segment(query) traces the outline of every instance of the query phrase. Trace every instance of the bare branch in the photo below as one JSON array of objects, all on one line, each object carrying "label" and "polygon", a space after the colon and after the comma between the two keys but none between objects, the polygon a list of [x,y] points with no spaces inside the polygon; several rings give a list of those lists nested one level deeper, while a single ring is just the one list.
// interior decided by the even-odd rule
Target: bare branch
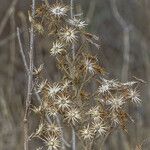
[{"label": "bare branch", "polygon": [[13,0],[9,8],[3,18],[0,25],[0,35],[1,35],[6,24],[8,20],[11,15],[11,14],[13,11],[16,4],[18,0]]},{"label": "bare branch", "polygon": [[130,34],[129,36],[130,32],[130,27],[122,17],[119,13],[119,12],[116,5],[116,0],[110,0],[111,4],[112,11],[115,18],[122,28],[123,30],[123,41],[124,45],[123,58],[122,76],[122,81],[126,81],[128,79],[129,63],[130,57],[129,59],[130,55],[129,57],[130,49],[130,38],[129,40]]}]

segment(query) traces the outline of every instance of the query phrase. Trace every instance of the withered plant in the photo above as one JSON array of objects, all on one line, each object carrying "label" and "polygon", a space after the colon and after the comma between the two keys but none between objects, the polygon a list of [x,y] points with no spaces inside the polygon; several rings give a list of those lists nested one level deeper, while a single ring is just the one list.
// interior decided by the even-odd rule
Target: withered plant
[{"label": "withered plant", "polygon": [[[45,143],[38,149],[44,149],[45,146],[49,150],[62,150],[66,149],[79,150],[94,150],[103,148],[105,141],[113,131],[120,128],[126,132],[127,132],[126,126],[129,121],[133,121],[127,111],[128,106],[131,105],[140,104],[139,92],[137,91],[138,81],[134,81],[123,83],[113,79],[107,79],[105,70],[99,63],[98,58],[90,53],[92,47],[99,48],[98,37],[86,31],[86,22],[81,19],[81,15],[74,15],[72,6],[56,1],[55,3],[49,4],[47,0],[36,7],[34,14],[29,15],[29,19],[34,30],[35,35],[40,34],[46,36],[50,39],[49,54],[57,60],[57,66],[61,73],[61,79],[56,82],[49,81],[40,75],[43,69],[42,65],[38,68],[33,70],[32,79],[28,79],[35,81],[34,91],[41,102],[39,106],[32,106],[27,102],[27,108],[39,116],[40,122],[38,129],[33,133],[26,140],[38,138]],[[30,88],[29,93],[32,92]],[[18,38],[19,36],[19,30],[18,32]],[[33,31],[31,31],[32,35]]]}]

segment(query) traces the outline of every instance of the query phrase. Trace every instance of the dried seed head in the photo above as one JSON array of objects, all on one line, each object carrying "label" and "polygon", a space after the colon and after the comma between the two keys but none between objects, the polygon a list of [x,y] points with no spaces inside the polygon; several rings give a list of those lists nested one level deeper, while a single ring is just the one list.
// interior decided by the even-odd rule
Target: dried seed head
[{"label": "dried seed head", "polygon": [[116,97],[112,97],[109,101],[108,99],[107,104],[111,105],[110,106],[110,109],[114,111],[120,109],[121,109],[122,106],[125,102],[122,96],[117,97],[119,96],[114,96]]},{"label": "dried seed head", "polygon": [[47,136],[45,140],[44,140],[46,145],[48,148],[48,150],[58,150],[60,146],[60,141],[57,137],[53,136],[48,136],[48,138]]},{"label": "dried seed head", "polygon": [[99,121],[103,118],[101,118],[100,107],[98,106],[96,106],[92,108],[88,111],[89,112],[86,114],[90,114],[92,118],[93,118],[95,122]]},{"label": "dried seed head", "polygon": [[67,22],[71,25],[77,28],[81,29],[85,27],[86,26],[88,25],[84,22],[86,21],[82,21],[81,19],[77,19],[75,16],[73,19],[69,19]]},{"label": "dried seed head", "polygon": [[92,125],[93,131],[101,136],[107,132],[108,127],[106,127],[106,125],[102,122],[96,123],[98,122],[94,122]]},{"label": "dried seed head", "polygon": [[43,81],[39,84],[37,86],[37,93],[41,93],[45,87],[47,83],[47,80],[46,80],[44,81]]},{"label": "dried seed head", "polygon": [[41,64],[38,68],[34,68],[34,70],[33,75],[37,76],[38,75],[42,72],[43,68],[43,64]]},{"label": "dried seed head", "polygon": [[54,56],[58,54],[61,54],[64,50],[64,45],[61,43],[57,41],[58,42],[53,43],[53,46],[50,50],[50,54]]},{"label": "dried seed head", "polygon": [[138,92],[137,93],[136,89],[132,90],[134,89],[129,89],[128,92],[129,98],[131,98],[131,101],[136,104],[140,104],[141,103],[141,99],[138,97],[140,96]]},{"label": "dried seed head", "polygon": [[68,110],[66,114],[66,119],[68,122],[69,123],[73,123],[71,124],[75,125],[75,123],[79,121],[81,118],[81,116],[79,110],[75,109],[77,108],[73,109],[73,108],[69,110]]},{"label": "dried seed head", "polygon": [[66,16],[67,14],[68,9],[69,11],[68,7],[62,4],[58,3],[55,4],[50,7],[50,10],[51,14],[55,16],[56,17],[60,17],[58,18]]},{"label": "dried seed head", "polygon": [[95,69],[94,68],[95,62],[94,64],[91,60],[87,59],[85,61],[85,66],[86,72],[88,72],[92,74],[95,74]]},{"label": "dried seed head", "polygon": [[59,84],[57,83],[52,84],[54,85],[48,85],[48,89],[47,87],[48,92],[48,96],[52,97],[56,96],[57,93],[61,91],[61,88]]},{"label": "dried seed head", "polygon": [[107,92],[109,92],[110,88],[109,84],[105,83],[106,84],[101,84],[103,85],[99,86],[98,91],[99,94],[103,94]]},{"label": "dried seed head", "polygon": [[76,41],[77,39],[77,34],[76,36],[77,32],[75,29],[69,27],[65,27],[65,29],[64,27],[60,33],[60,38],[67,43],[72,43]]},{"label": "dried seed head", "polygon": [[93,131],[89,126],[88,124],[87,126],[83,128],[80,132],[81,134],[81,138],[82,136],[84,140],[91,140],[92,139],[94,134]]},{"label": "dried seed head", "polygon": [[47,114],[50,116],[56,117],[58,113],[58,109],[57,109],[54,107],[48,107],[46,110]]},{"label": "dried seed head", "polygon": [[46,131],[52,135],[54,135],[58,136],[61,132],[60,128],[61,130],[61,128],[56,125],[55,123],[50,123],[52,124],[47,124],[46,129]]},{"label": "dried seed head", "polygon": [[61,96],[57,96],[59,97],[57,98],[55,103],[58,107],[59,110],[60,108],[63,112],[65,109],[69,109],[70,107],[71,101],[70,101],[68,96],[62,95]]}]

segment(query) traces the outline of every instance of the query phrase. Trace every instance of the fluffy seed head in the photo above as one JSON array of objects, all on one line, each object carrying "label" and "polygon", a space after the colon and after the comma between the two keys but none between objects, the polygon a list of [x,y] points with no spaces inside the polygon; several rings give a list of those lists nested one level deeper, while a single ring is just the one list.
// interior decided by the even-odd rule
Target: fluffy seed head
[{"label": "fluffy seed head", "polygon": [[94,132],[99,134],[101,136],[106,133],[107,129],[106,125],[102,122],[100,122],[96,123],[98,122],[94,122],[92,125]]},{"label": "fluffy seed head", "polygon": [[72,43],[76,41],[77,39],[77,34],[76,36],[77,31],[74,29],[69,27],[65,27],[65,29],[64,27],[60,33],[60,38],[67,43]]},{"label": "fluffy seed head", "polygon": [[45,140],[44,140],[46,145],[48,148],[48,150],[58,150],[60,146],[60,141],[57,137],[53,136],[48,136],[48,138],[47,136]]},{"label": "fluffy seed head", "polygon": [[86,71],[92,74],[96,74],[95,73],[94,65],[96,65],[90,61],[92,60],[86,59],[85,62],[85,67]]},{"label": "fluffy seed head", "polygon": [[48,89],[48,94],[51,98],[52,97],[56,96],[57,93],[61,91],[61,89],[60,85],[56,83],[57,84],[49,85],[48,85],[47,91]]},{"label": "fluffy seed head", "polygon": [[141,102],[141,99],[138,97],[140,96],[138,92],[134,89],[135,90],[131,89],[130,89],[128,94],[131,99],[133,103],[138,104],[142,103]]},{"label": "fluffy seed head", "polygon": [[89,125],[85,127],[80,131],[81,135],[81,138],[82,136],[84,140],[91,140],[93,137],[93,133],[94,135],[93,131],[89,126]]},{"label": "fluffy seed head", "polygon": [[64,51],[64,47],[63,49],[64,45],[63,44],[57,41],[58,42],[53,43],[53,46],[50,50],[50,54],[54,56],[58,54],[60,54]]},{"label": "fluffy seed head", "polygon": [[47,124],[46,128],[47,132],[53,135],[59,135],[61,131],[59,126],[58,128],[58,126],[54,123],[50,123],[52,124]]},{"label": "fluffy seed head", "polygon": [[73,108],[69,110],[68,110],[66,114],[66,119],[68,122],[73,124],[74,126],[75,124],[75,123],[79,121],[81,118],[81,116],[79,112],[75,107],[75,109]]},{"label": "fluffy seed head", "polygon": [[55,16],[55,17],[59,17],[59,18],[67,15],[68,7],[62,4],[58,3],[55,4],[50,7],[50,10],[51,14]]},{"label": "fluffy seed head", "polygon": [[57,101],[55,102],[58,107],[59,110],[60,108],[63,112],[65,109],[69,109],[70,107],[71,101],[70,101],[68,96],[62,95],[61,96],[57,96],[59,97],[55,100]]},{"label": "fluffy seed head", "polygon": [[88,111],[87,115],[88,114],[92,116],[91,117],[95,120],[93,121],[98,121],[102,119],[101,117],[100,108],[101,107],[97,106],[92,108]]},{"label": "fluffy seed head", "polygon": [[120,109],[125,102],[123,99],[123,97],[121,96],[118,97],[118,96],[114,97],[113,97],[109,100],[107,102],[110,106],[111,111],[112,110],[116,110]]},{"label": "fluffy seed head", "polygon": [[74,17],[73,19],[69,19],[68,22],[69,24],[77,28],[81,29],[85,27],[86,26],[88,25],[84,22],[86,21],[82,21],[81,19],[78,19]]}]

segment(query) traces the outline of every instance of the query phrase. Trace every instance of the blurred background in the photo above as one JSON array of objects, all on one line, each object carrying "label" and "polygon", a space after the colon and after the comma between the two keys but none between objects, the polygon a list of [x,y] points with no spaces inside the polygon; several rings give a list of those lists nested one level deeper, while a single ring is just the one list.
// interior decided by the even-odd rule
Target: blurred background
[{"label": "blurred background", "polygon": [[[105,149],[110,150],[123,150],[138,149],[138,144],[143,144],[143,150],[150,150],[150,72],[150,0],[74,0],[75,12],[78,13],[83,13],[83,17],[87,21],[88,25],[87,30],[100,37],[100,48],[99,50],[92,48],[91,51],[94,55],[97,55],[101,64],[106,68],[109,78],[114,78],[123,81],[132,80],[136,77],[141,79],[147,82],[139,87],[141,92],[142,106],[128,109],[132,117],[135,121],[134,123],[130,122],[128,133],[123,134],[119,132],[115,132],[114,135],[109,137],[105,145]],[[19,150],[23,149],[23,127],[22,123],[24,111],[24,104],[26,93],[26,82],[27,76],[25,72],[24,65],[20,54],[17,37],[16,28],[19,27],[21,32],[21,38],[26,55],[28,55],[29,43],[29,30],[28,11],[31,7],[31,1],[15,0],[0,0],[0,150]],[[49,56],[48,49],[48,45],[49,41],[38,35],[35,38],[35,59],[34,61],[35,67],[44,62],[44,67],[46,71],[46,78],[53,81],[57,80],[60,75],[57,69],[56,70],[55,60]],[[32,117],[31,121],[33,126],[36,125],[36,118]],[[31,148],[35,149],[34,143],[33,141]],[[33,104],[36,100],[33,95]],[[36,4],[40,2],[40,0],[36,0]]]}]

